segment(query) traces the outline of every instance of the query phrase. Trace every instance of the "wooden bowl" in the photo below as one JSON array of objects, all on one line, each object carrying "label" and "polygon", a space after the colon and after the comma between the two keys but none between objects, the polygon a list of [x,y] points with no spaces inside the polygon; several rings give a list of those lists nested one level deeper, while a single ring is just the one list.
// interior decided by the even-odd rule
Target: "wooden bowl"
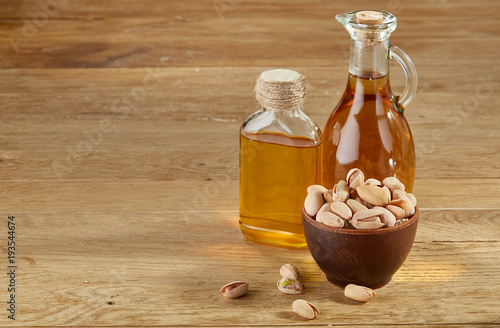
[{"label": "wooden bowl", "polygon": [[406,223],[393,227],[387,227],[376,230],[355,230],[330,227],[316,221],[303,211],[302,213],[305,238],[309,249],[315,261],[331,283],[343,287],[351,283],[377,289],[387,284],[406,259],[412,246],[417,229],[419,211],[417,206],[415,214]]}]

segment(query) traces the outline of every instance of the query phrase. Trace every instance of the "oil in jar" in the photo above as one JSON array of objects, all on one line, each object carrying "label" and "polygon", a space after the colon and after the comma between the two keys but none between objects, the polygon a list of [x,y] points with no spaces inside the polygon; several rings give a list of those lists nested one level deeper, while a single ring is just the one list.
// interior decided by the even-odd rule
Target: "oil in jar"
[{"label": "oil in jar", "polygon": [[317,183],[317,161],[319,153],[319,142],[306,137],[290,136],[279,133],[266,132],[256,134],[240,135],[240,228],[247,239],[255,242],[293,248],[307,248],[303,232],[301,215],[303,202],[307,194],[307,186]]},{"label": "oil in jar", "polygon": [[368,78],[360,77],[349,74],[347,87],[340,101],[328,120],[323,133],[321,168],[321,184],[330,189],[340,180],[345,178],[348,171],[356,167],[361,169],[368,176],[373,177],[381,181],[388,176],[395,176],[406,186],[406,190],[411,192],[413,187],[415,172],[415,157],[413,139],[409,126],[403,114],[399,112],[395,105],[389,83],[389,75]]}]

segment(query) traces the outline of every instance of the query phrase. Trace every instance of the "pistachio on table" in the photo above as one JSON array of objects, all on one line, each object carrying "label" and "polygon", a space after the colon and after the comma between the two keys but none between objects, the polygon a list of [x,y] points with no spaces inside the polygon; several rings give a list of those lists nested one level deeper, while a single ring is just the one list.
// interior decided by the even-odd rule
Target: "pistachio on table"
[{"label": "pistachio on table", "polygon": [[319,315],[319,311],[316,306],[309,302],[302,299],[298,299],[293,302],[292,307],[293,311],[297,314],[302,317],[310,320],[314,319]]},{"label": "pistachio on table", "polygon": [[307,188],[308,193],[304,205],[305,212],[318,222],[331,227],[350,229],[377,229],[396,226],[407,221],[415,214],[417,202],[415,195],[406,192],[404,184],[395,177],[387,177],[382,182],[373,178],[365,179],[364,173],[360,169],[354,168],[349,171],[345,180],[340,180],[331,191],[320,185],[313,185]]},{"label": "pistachio on table", "polygon": [[371,289],[367,287],[357,285],[353,284],[350,284],[345,287],[344,291],[344,295],[349,298],[360,302],[366,302],[372,299],[376,296],[375,292]]},{"label": "pistachio on table", "polygon": [[285,278],[283,278],[277,282],[277,286],[280,291],[287,294],[300,294],[304,293],[305,289],[305,287],[300,281],[296,280],[292,280]]},{"label": "pistachio on table", "polygon": [[226,297],[230,299],[232,299],[240,297],[244,295],[248,292],[249,284],[249,283],[244,282],[240,281],[237,281],[226,284],[220,290],[222,294]]},{"label": "pistachio on table", "polygon": [[284,278],[286,278],[290,280],[300,280],[300,274],[299,270],[292,264],[288,263],[286,264],[284,264],[280,269],[280,275]]},{"label": "pistachio on table", "polygon": [[288,294],[300,294],[305,291],[305,287],[300,280],[300,273],[298,269],[292,264],[288,263],[283,265],[280,269],[280,274],[283,278],[277,282],[277,288],[282,292]]}]

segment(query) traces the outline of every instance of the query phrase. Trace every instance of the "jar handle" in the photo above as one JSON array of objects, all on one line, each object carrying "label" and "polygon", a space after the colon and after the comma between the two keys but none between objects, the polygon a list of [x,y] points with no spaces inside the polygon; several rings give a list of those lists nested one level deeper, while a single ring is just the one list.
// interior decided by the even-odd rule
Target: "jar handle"
[{"label": "jar handle", "polygon": [[389,55],[389,59],[395,59],[402,67],[405,73],[406,77],[406,84],[404,90],[402,94],[398,96],[393,95],[393,100],[399,112],[402,113],[414,96],[417,88],[418,80],[416,69],[412,61],[408,55],[402,50],[398,46],[390,45]]}]

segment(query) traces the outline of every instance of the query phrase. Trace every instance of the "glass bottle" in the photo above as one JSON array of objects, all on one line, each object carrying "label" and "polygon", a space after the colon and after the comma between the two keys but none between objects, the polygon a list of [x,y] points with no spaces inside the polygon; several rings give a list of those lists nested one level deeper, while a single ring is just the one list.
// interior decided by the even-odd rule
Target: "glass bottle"
[{"label": "glass bottle", "polygon": [[[388,12],[372,11],[354,11],[344,14],[337,15],[336,19],[342,23],[351,36],[349,74],[346,88],[342,97],[328,119],[323,134],[321,166],[321,184],[330,189],[340,180],[345,178],[348,171],[356,167],[362,170],[366,177],[375,178],[381,181],[388,176],[396,176],[406,187],[407,191],[412,192],[415,173],[415,156],[413,138],[403,111],[415,94],[417,85],[417,77],[415,68],[409,57],[399,48],[389,43],[389,37],[396,27],[397,23],[396,17]],[[397,96],[392,93],[389,81],[389,61],[392,57],[402,66],[406,75],[406,86],[402,95]]]},{"label": "glass bottle", "polygon": [[290,70],[279,69],[263,72],[259,78],[255,91],[262,108],[247,118],[241,126],[240,135],[240,227],[244,236],[249,240],[260,243],[291,248],[307,248],[302,226],[301,209],[309,185],[316,184],[318,179],[317,164],[321,139],[320,129],[311,119],[302,112],[302,106],[305,95],[304,77],[298,73]]}]

